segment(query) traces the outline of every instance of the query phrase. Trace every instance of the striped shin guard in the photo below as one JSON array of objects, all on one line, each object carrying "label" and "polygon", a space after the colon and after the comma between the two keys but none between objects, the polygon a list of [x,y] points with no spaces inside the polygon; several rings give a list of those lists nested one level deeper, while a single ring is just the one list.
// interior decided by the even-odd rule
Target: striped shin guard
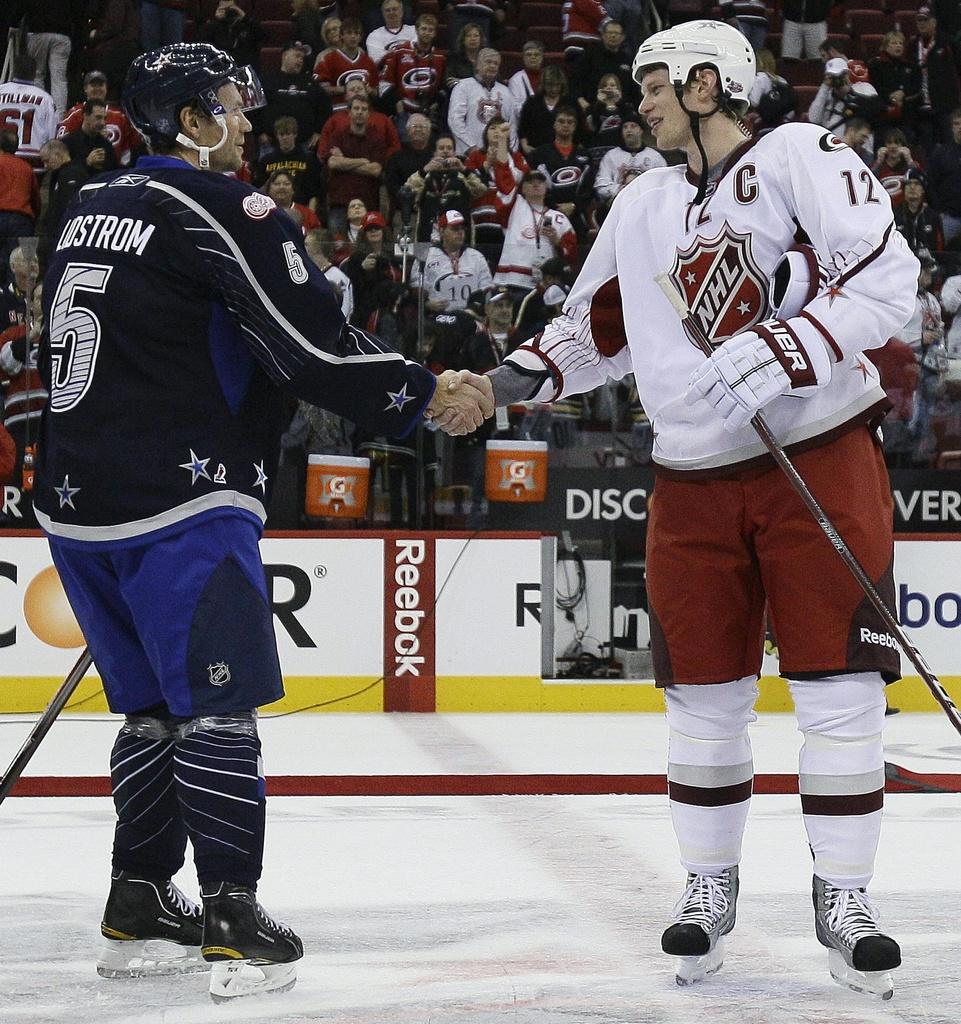
[{"label": "striped shin guard", "polygon": [[256,888],[262,869],[266,799],[261,757],[261,745],[252,718],[248,724],[253,727],[241,733],[219,726],[216,719],[207,719],[208,726],[193,729],[177,741],[173,764],[178,796],[192,845],[199,882],[203,884],[227,881]]},{"label": "striped shin guard", "polygon": [[740,862],[742,836],[745,827],[753,784],[753,760],[747,725],[756,719],[752,708],[757,697],[756,676],[751,676],[724,684],[708,685],[675,685],[665,689],[668,723],[670,728],[668,782],[672,819],[680,850],[681,864],[695,874],[716,874]]},{"label": "striped shin guard", "polygon": [[187,837],[177,799],[173,775],[174,743],[167,733],[165,723],[155,721],[154,736],[134,733],[127,724],[122,728],[115,742],[110,760],[112,791],[117,816],[112,861],[114,872],[125,871],[137,876],[155,879],[170,879],[183,865]]},{"label": "striped shin guard", "polygon": [[884,683],[879,673],[857,673],[850,676],[790,682],[800,729],[804,737],[799,763],[799,786],[804,822],[814,859],[814,873],[823,880],[841,888],[866,887],[872,876],[880,832],[884,787],[884,755],[882,737],[885,708]]}]

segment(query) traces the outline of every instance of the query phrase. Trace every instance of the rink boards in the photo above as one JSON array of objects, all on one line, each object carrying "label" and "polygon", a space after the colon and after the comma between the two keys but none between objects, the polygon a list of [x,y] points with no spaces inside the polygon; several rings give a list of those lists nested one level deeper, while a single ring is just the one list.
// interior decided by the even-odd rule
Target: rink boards
[{"label": "rink boards", "polygon": [[[551,680],[550,671],[553,631],[553,600],[545,609],[541,593],[553,593],[554,538],[522,533],[471,534],[379,532],[272,535],[261,542],[287,694],[274,708],[281,710],[380,711],[659,711],[662,697],[649,680]],[[0,713],[40,711],[79,656],[83,644],[41,536],[22,533],[0,534]],[[895,545],[899,616],[915,643],[957,701],[961,697],[961,549],[953,535],[900,537]],[[936,710],[933,700],[905,660],[906,678],[890,688],[891,703],[905,710]],[[766,656],[759,710],[789,711],[790,699],[774,659]],[[68,708],[85,711],[106,710],[98,678],[91,673],[82,683]]]}]

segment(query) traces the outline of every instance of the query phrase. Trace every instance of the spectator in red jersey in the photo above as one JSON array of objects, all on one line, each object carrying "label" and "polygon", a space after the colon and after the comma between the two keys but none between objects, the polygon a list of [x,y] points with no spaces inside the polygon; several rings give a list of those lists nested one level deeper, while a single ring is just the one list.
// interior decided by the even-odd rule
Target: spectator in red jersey
[{"label": "spectator in red jersey", "polygon": [[321,55],[314,68],[314,76],[330,98],[335,112],[346,109],[345,87],[350,80],[359,79],[363,81],[369,94],[376,94],[379,80],[377,67],[360,45],[362,30],[361,22],[356,18],[348,17],[341,22],[339,46],[332,48]]},{"label": "spectator in red jersey", "polygon": [[[358,78],[349,80],[345,87],[345,95],[346,105],[344,109],[333,113],[323,127],[317,146],[318,156],[329,147],[331,138],[334,132],[346,130],[351,122],[348,108],[352,99],[356,96],[373,101],[364,80]],[[368,130],[369,137],[385,140],[391,150],[400,149],[400,139],[398,130],[393,120],[388,116],[372,108],[369,113]]]},{"label": "spectator in red jersey", "polygon": [[[84,99],[97,101],[106,104],[106,116],[104,128],[104,135],[111,143],[121,166],[128,166],[131,162],[131,152],[143,146],[142,138],[131,125],[121,107],[107,102],[108,91],[108,81],[105,73],[98,70],[91,70],[83,78]],[[61,139],[80,128],[84,117],[84,103],[82,100],[70,108],[64,116],[57,130],[57,137]]]},{"label": "spectator in red jersey", "polygon": [[321,222],[315,213],[306,205],[294,201],[295,190],[293,178],[288,171],[278,170],[270,174],[265,184],[264,191],[274,201],[278,208],[289,213],[296,211],[298,216],[296,218],[304,233],[321,227]]},{"label": "spectator in red jersey", "polygon": [[522,152],[510,150],[510,125],[501,118],[495,118],[485,126],[482,148],[470,152],[465,162],[465,169],[482,183],[484,191],[472,190],[471,214],[474,230],[474,244],[494,263],[499,257],[504,235],[504,230],[495,201],[498,192],[506,195],[518,187],[529,167]]},{"label": "spectator in red jersey", "polygon": [[16,249],[20,237],[33,235],[36,219],[40,211],[40,194],[36,177],[30,164],[15,155],[18,147],[17,132],[6,130],[0,133],[0,262],[0,267],[6,267],[11,253]]},{"label": "spectator in red jersey", "polygon": [[564,0],[561,9],[561,25],[565,57],[570,60],[576,58],[592,44],[596,44],[601,37],[601,30],[611,20],[604,8],[597,0]]},{"label": "spectator in red jersey", "polygon": [[386,100],[395,109],[400,127],[414,113],[426,114],[435,124],[440,122],[440,102],[445,79],[446,57],[434,49],[438,21],[432,13],[419,14],[415,24],[416,39],[413,45],[397,47],[388,53],[381,70],[380,84]]},{"label": "spectator in red jersey", "polygon": [[883,146],[877,151],[875,161],[872,169],[889,195],[893,206],[897,208],[903,201],[904,196],[903,189],[904,182],[909,169],[916,167],[916,163],[908,146],[906,137],[900,129],[891,129],[885,133]]},{"label": "spectator in red jersey", "polygon": [[0,424],[0,483],[7,483],[13,480],[16,461],[16,446],[14,441],[7,430]]},{"label": "spectator in red jersey", "polygon": [[[13,469],[13,477],[15,481],[21,476],[25,446],[35,444],[39,429],[41,414],[48,396],[37,368],[37,364],[42,332],[42,286],[34,280],[29,285],[29,313],[26,323],[9,328],[0,335],[0,374],[5,380],[3,391],[3,425],[15,443],[15,463]],[[37,526],[28,494],[23,494],[19,506],[20,518],[16,524],[21,527],[33,527]]]},{"label": "spectator in red jersey", "polygon": [[343,230],[346,224],[346,210],[348,202],[354,198],[361,198],[369,210],[377,210],[379,206],[379,191],[385,165],[390,156],[401,147],[389,142],[385,137],[369,131],[370,101],[356,95],[351,101],[349,110],[350,118],[347,128],[333,131],[327,143],[321,142],[318,155],[326,163],[328,174],[328,225],[335,233]]}]

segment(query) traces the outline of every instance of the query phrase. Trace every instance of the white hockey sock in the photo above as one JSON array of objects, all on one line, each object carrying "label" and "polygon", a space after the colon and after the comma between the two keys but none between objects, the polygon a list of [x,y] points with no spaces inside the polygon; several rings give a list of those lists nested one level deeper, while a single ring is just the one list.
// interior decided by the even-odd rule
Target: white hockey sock
[{"label": "white hockey sock", "polygon": [[884,785],[884,755],[882,737],[885,707],[884,683],[879,673],[855,673],[848,676],[799,681],[789,681],[804,742],[799,757],[799,785],[804,823],[814,857],[814,874],[839,887],[865,887],[872,877],[880,832]]},{"label": "white hockey sock", "polygon": [[690,872],[715,875],[739,862],[753,782],[753,760],[747,726],[757,718],[752,709],[757,696],[756,675],[727,683],[704,685],[674,685],[664,689],[670,730],[668,776],[671,813],[683,866]]}]

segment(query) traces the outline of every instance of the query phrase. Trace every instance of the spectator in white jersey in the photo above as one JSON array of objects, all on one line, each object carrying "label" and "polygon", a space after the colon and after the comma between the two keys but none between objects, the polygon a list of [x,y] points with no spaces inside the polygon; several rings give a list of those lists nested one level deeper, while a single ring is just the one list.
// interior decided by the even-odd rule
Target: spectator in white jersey
[{"label": "spectator in white jersey", "polygon": [[18,155],[29,162],[36,172],[40,172],[39,150],[44,143],[57,135],[57,115],[54,102],[50,95],[35,84],[36,62],[29,54],[23,53],[13,58],[13,80],[0,85],[0,109],[3,113],[3,127],[16,130],[18,138]]},{"label": "spectator in white jersey", "polygon": [[492,275],[486,260],[478,250],[465,245],[466,221],[464,214],[453,209],[441,215],[438,221],[440,236],[439,245],[431,246],[421,269],[420,261],[415,263],[411,276],[411,284],[415,287],[424,287],[428,309],[433,313],[465,308],[472,292],[488,288],[492,282]]},{"label": "spectator in white jersey", "polygon": [[367,36],[365,46],[368,55],[379,68],[389,51],[407,45],[413,46],[418,39],[414,24],[404,24],[404,10],[401,0],[383,0],[381,8],[384,24],[370,32]]},{"label": "spectator in white jersey", "polygon": [[522,68],[513,74],[507,82],[508,88],[514,99],[517,110],[521,109],[527,98],[535,94],[539,88],[541,75],[544,63],[545,48],[542,41],[535,39],[529,39],[523,44],[522,53]]},{"label": "spectator in white jersey", "polygon": [[473,77],[460,80],[451,91],[448,113],[448,123],[455,139],[457,154],[464,155],[483,144],[483,128],[495,117],[501,117],[511,125],[511,147],[515,148],[519,111],[507,86],[497,80],[501,65],[501,54],[496,50],[486,47],[478,54],[476,72]]},{"label": "spectator in white jersey", "polygon": [[607,210],[618,193],[636,177],[654,167],[667,167],[666,160],[656,149],[646,146],[640,116],[636,114],[625,119],[621,126],[622,145],[608,151],[601,160],[595,180],[595,193]]}]

